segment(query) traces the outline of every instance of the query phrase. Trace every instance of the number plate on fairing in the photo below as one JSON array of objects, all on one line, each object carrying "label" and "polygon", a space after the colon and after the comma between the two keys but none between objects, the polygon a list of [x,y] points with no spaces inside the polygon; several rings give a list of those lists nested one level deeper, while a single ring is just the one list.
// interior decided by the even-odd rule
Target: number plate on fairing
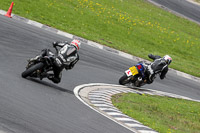
[{"label": "number plate on fairing", "polygon": [[139,73],[136,67],[134,66],[132,67],[131,67],[126,71],[125,72],[128,77],[132,75],[133,75],[133,76],[138,74]]}]

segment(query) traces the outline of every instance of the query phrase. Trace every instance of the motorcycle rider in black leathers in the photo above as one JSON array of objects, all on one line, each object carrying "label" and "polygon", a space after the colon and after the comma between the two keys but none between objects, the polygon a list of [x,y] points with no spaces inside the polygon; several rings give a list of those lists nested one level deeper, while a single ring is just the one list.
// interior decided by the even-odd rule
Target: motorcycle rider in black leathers
[{"label": "motorcycle rider in black leathers", "polygon": [[148,57],[154,60],[151,64],[147,66],[146,77],[147,75],[147,83],[150,84],[154,81],[155,77],[156,74],[160,74],[160,79],[164,79],[166,74],[168,71],[168,64],[169,66],[172,61],[172,59],[169,55],[165,55],[163,58],[159,56],[150,54],[149,53]]},{"label": "motorcycle rider in black leathers", "polygon": [[51,80],[55,83],[59,83],[61,80],[62,75],[62,71],[65,67],[66,70],[71,69],[72,69],[77,62],[78,62],[79,58],[78,51],[80,47],[81,44],[79,40],[74,40],[70,43],[66,42],[68,41],[62,42],[53,42],[53,47],[60,47],[60,49],[58,53],[58,55],[54,55],[49,49],[43,49],[41,55],[37,56],[31,60],[36,60],[40,57],[42,56],[43,57],[49,55],[51,55],[53,58],[53,74],[47,73],[47,75],[42,75],[41,79],[42,81],[42,78],[46,77],[50,80]]}]

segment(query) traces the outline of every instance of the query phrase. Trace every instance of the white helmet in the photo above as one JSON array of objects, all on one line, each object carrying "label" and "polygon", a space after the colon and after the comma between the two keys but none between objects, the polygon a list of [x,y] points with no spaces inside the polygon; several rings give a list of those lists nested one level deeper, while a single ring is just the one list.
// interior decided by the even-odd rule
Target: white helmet
[{"label": "white helmet", "polygon": [[79,40],[74,39],[70,44],[75,46],[77,50],[79,50],[81,43]]},{"label": "white helmet", "polygon": [[165,55],[163,58],[166,62],[168,65],[172,62],[172,59],[169,55]]}]

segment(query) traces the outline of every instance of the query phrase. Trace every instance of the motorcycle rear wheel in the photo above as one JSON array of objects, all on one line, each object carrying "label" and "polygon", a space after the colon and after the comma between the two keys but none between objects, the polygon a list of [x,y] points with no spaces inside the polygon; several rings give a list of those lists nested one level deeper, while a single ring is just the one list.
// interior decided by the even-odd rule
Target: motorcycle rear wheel
[{"label": "motorcycle rear wheel", "polygon": [[124,85],[130,82],[130,78],[129,80],[126,74],[124,74],[119,80],[119,84],[122,85]]},{"label": "motorcycle rear wheel", "polygon": [[34,72],[37,70],[41,69],[44,65],[45,64],[41,62],[39,63],[38,63],[32,66],[26,70],[20,75],[24,78],[25,78],[29,76]]}]

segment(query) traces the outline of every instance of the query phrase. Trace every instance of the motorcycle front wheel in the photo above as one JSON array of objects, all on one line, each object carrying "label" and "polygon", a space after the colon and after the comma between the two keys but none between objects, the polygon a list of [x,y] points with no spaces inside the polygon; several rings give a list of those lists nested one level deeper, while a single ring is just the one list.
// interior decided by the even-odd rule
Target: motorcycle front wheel
[{"label": "motorcycle front wheel", "polygon": [[130,82],[129,76],[128,78],[126,74],[125,74],[119,79],[119,83],[120,85],[124,85]]},{"label": "motorcycle front wheel", "polygon": [[41,69],[44,65],[45,64],[41,62],[39,63],[38,63],[32,66],[26,70],[20,75],[24,78],[26,78],[28,76],[29,76],[34,72],[37,70]]}]

